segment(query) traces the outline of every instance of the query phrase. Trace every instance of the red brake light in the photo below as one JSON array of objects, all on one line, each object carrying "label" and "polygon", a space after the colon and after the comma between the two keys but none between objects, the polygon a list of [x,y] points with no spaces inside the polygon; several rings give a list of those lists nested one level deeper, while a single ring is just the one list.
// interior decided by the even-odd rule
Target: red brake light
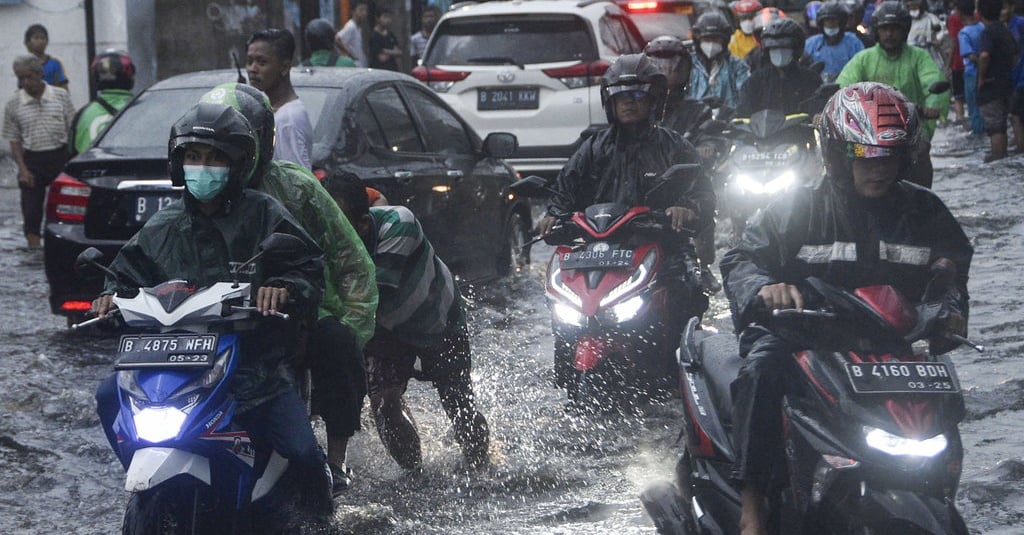
[{"label": "red brake light", "polygon": [[544,69],[543,72],[550,77],[559,79],[563,84],[572,89],[587,86],[599,85],[600,81],[600,77],[606,72],[609,67],[609,63],[603,60],[600,60],[588,63],[581,63],[567,67],[560,68]]},{"label": "red brake light", "polygon": [[60,309],[64,311],[75,312],[86,312],[92,309],[92,303],[88,301],[66,301],[61,304]]},{"label": "red brake light", "polygon": [[445,93],[453,86],[455,82],[461,81],[468,77],[471,72],[453,71],[448,71],[430,67],[419,66],[413,69],[412,75],[418,80],[425,83],[437,92],[441,93]]},{"label": "red brake light", "polygon": [[656,1],[637,1],[633,2],[627,2],[627,12],[635,12],[654,11],[659,8],[659,3]]},{"label": "red brake light", "polygon": [[91,190],[90,186],[65,173],[61,173],[50,186],[46,206],[46,216],[48,221],[61,222],[84,222],[88,202]]}]

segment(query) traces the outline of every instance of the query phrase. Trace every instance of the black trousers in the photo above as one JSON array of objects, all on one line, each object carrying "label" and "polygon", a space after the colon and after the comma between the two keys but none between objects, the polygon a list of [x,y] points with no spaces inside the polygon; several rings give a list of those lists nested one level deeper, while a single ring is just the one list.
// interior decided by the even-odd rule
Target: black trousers
[{"label": "black trousers", "polygon": [[332,316],[321,319],[315,323],[309,334],[307,361],[310,368],[314,386],[312,400],[315,411],[324,419],[329,436],[340,437],[351,437],[360,427],[360,414],[367,392],[366,368],[363,353],[351,329]]},{"label": "black trousers", "polygon": [[60,173],[68,159],[68,153],[66,145],[55,149],[44,151],[24,151],[23,156],[26,167],[34,176],[34,184],[29,186],[19,183],[21,198],[21,208],[24,222],[23,229],[26,235],[31,234],[40,235],[46,194],[46,189]]}]

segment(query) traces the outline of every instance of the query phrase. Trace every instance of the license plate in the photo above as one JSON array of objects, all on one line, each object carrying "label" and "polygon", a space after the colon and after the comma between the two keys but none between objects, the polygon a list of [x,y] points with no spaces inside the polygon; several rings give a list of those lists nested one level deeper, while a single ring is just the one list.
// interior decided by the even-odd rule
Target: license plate
[{"label": "license plate", "polygon": [[594,250],[573,252],[564,254],[561,263],[562,269],[600,269],[621,268],[630,267],[633,263],[634,251],[630,249],[609,249],[600,251]]},{"label": "license plate", "polygon": [[750,152],[740,155],[739,161],[745,164],[752,165],[756,164],[763,167],[776,167],[784,165],[789,161],[791,155],[787,152],[773,153]]},{"label": "license plate", "polygon": [[130,221],[140,224],[144,223],[156,213],[166,207],[179,198],[178,194],[164,193],[160,194],[150,193],[141,193],[134,195],[130,194],[126,195],[123,208],[128,215]]},{"label": "license plate", "polygon": [[539,89],[535,87],[520,87],[518,88],[484,88],[478,90],[478,110],[514,110],[539,109]]},{"label": "license plate", "polygon": [[207,368],[213,365],[219,337],[215,334],[179,335],[123,335],[120,340],[115,369],[129,369],[154,367],[167,368]]},{"label": "license plate", "polygon": [[846,368],[852,385],[856,393],[958,393],[959,389],[953,380],[952,375],[944,363],[885,362],[887,363],[847,363]]}]

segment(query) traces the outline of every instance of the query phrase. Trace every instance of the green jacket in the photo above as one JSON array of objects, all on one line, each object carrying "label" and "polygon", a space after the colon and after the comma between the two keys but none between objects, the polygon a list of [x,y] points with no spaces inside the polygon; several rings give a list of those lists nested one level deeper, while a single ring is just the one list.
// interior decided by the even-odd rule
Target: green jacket
[{"label": "green jacket", "polygon": [[[934,82],[946,80],[929,53],[923,49],[910,45],[905,45],[903,50],[897,58],[892,58],[877,44],[858,53],[848,62],[839,75],[836,81],[842,88],[857,82],[873,81],[890,85],[901,91],[910,101],[920,106],[938,109],[942,118],[948,113],[950,95],[948,91],[935,95],[929,94],[928,89]],[[922,121],[922,132],[929,141],[932,137],[936,127],[936,120]]]},{"label": "green jacket", "polygon": [[[356,63],[349,57],[340,55],[328,50],[318,50],[313,52],[304,64],[311,66],[349,67],[356,67]],[[332,56],[335,57],[334,64],[329,64]]]},{"label": "green jacket", "polygon": [[330,196],[310,171],[292,162],[271,161],[261,177],[254,177],[249,186],[270,195],[280,201],[324,251],[325,292],[319,313],[320,317],[334,316],[352,329],[360,345],[364,344],[373,336],[378,298],[374,264],[358,234]]},{"label": "green jacket", "polygon": [[[79,111],[72,125],[72,145],[73,153],[77,154],[86,151],[96,137],[103,132],[112,120],[113,116],[106,108],[96,101],[92,101]],[[121,111],[133,97],[131,91],[118,89],[107,89],[98,92],[97,99],[101,99],[110,105],[114,110]]]}]

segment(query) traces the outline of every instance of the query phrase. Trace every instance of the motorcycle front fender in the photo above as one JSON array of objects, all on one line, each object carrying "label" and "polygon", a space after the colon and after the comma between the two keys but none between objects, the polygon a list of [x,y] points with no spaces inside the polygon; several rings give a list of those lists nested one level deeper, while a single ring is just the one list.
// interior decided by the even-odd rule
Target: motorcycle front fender
[{"label": "motorcycle front fender", "polygon": [[152,488],[180,474],[187,474],[209,486],[211,482],[209,459],[200,455],[179,449],[158,447],[138,449],[133,456],[126,475],[125,490],[132,492],[141,492]]},{"label": "motorcycle front fender", "polygon": [[886,525],[898,521],[900,525],[913,525],[921,529],[924,533],[938,534],[967,534],[966,527],[954,504],[948,504],[937,498],[910,491],[890,489],[881,490],[869,488],[862,499],[862,510],[864,522],[868,527],[885,530]]}]

